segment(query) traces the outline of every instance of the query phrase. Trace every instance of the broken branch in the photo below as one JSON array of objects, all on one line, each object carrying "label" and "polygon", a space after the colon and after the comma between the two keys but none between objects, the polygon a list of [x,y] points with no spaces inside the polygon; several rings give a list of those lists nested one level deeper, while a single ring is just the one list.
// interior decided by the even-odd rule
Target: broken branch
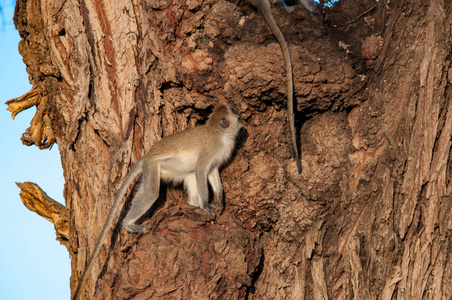
[{"label": "broken branch", "polygon": [[64,246],[68,247],[69,233],[67,214],[67,208],[51,198],[37,185],[31,182],[25,182],[23,183],[15,183],[21,189],[20,196],[25,206],[30,210],[35,212],[49,221],[54,224],[57,236],[56,239]]}]

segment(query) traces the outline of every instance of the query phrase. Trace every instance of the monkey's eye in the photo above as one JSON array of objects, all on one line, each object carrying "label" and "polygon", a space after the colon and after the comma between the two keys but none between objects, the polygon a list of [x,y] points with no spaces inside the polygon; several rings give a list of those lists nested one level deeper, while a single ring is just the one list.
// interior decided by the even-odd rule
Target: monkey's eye
[{"label": "monkey's eye", "polygon": [[229,119],[228,121],[226,118],[222,117],[219,122],[220,126],[224,128],[228,128],[230,125]]}]

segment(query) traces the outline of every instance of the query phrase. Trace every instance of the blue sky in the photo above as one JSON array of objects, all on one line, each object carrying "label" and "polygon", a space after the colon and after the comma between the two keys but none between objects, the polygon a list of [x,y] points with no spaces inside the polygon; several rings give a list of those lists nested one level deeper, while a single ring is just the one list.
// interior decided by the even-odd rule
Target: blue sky
[{"label": "blue sky", "polygon": [[58,146],[54,146],[51,150],[40,150],[35,146],[28,147],[21,144],[20,137],[29,125],[36,108],[31,108],[17,115],[13,122],[10,112],[6,111],[5,101],[23,95],[31,89],[26,68],[18,51],[19,34],[15,29],[12,19],[15,4],[14,0],[0,0],[1,9],[0,14],[0,139],[2,143],[0,150],[0,206],[0,236],[2,240],[0,244],[0,299],[16,300],[29,299],[37,300],[70,299],[69,281],[70,275],[70,258],[66,248],[57,242],[54,226],[45,219],[30,211],[24,206],[19,196],[19,189],[14,182],[32,181],[36,183],[51,197],[64,205],[63,192],[64,182]]}]

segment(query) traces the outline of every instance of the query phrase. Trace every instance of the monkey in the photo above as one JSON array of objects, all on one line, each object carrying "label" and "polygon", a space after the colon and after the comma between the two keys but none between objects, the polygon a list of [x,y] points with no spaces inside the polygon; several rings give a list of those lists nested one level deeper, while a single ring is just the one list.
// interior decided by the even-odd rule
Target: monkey
[{"label": "monkey", "polygon": [[[126,177],[118,191],[95,246],[82,275],[73,298],[75,300],[80,298],[83,289],[89,272],[113,223],[115,216],[120,209],[120,204],[130,185],[141,175],[141,181],[137,193],[137,198],[122,222],[127,231],[134,233],[143,233],[147,232],[145,225],[136,223],[151,207],[158,198],[161,181],[179,183],[183,183],[188,195],[188,204],[202,209],[211,214],[216,215],[212,207],[216,209],[221,213],[224,207],[223,189],[218,169],[229,160],[236,144],[236,140],[242,127],[242,120],[239,114],[228,106],[220,105],[214,109],[206,124],[194,127],[168,136],[155,143],[144,157],[137,162]],[[217,206],[209,204],[208,182],[219,204]]]},{"label": "monkey", "polygon": [[317,14],[321,15],[322,13],[322,8],[319,3],[315,2],[317,1],[309,0],[300,0],[301,4],[307,9],[311,12]]},{"label": "monkey", "polygon": [[277,3],[282,5],[287,8],[290,8],[297,5],[302,4],[307,9],[311,12],[317,14],[322,14],[322,9],[319,3],[316,2],[312,0],[278,0]]},{"label": "monkey", "polygon": [[[287,91],[288,95],[287,105],[289,129],[292,152],[292,156],[296,160],[298,173],[302,172],[301,158],[297,147],[295,127],[294,122],[294,88],[292,66],[291,58],[287,44],[283,34],[274,19],[271,10],[270,0],[248,0],[251,4],[259,9],[279,44],[282,51],[286,70]],[[301,2],[306,8],[312,12],[321,13],[320,5],[312,0],[301,0]],[[280,0],[281,3],[286,6],[292,6],[295,4],[287,4],[285,0]],[[296,4],[300,3],[300,0],[295,0]]]}]

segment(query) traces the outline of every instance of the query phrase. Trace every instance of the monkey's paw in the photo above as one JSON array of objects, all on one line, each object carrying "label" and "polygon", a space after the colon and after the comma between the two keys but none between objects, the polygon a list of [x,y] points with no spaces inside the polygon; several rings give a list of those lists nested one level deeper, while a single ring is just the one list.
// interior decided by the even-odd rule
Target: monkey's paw
[{"label": "monkey's paw", "polygon": [[129,225],[124,226],[127,230],[128,232],[135,233],[147,233],[149,232],[147,228],[144,224],[138,225],[131,224]]},{"label": "monkey's paw", "polygon": [[209,206],[204,206],[206,207],[200,207],[204,210],[210,215],[213,215],[215,219],[217,216],[217,215],[215,211]]},{"label": "monkey's paw", "polygon": [[218,211],[219,214],[223,214],[222,213],[224,209],[224,205],[218,204],[211,204],[211,206],[214,210]]}]

